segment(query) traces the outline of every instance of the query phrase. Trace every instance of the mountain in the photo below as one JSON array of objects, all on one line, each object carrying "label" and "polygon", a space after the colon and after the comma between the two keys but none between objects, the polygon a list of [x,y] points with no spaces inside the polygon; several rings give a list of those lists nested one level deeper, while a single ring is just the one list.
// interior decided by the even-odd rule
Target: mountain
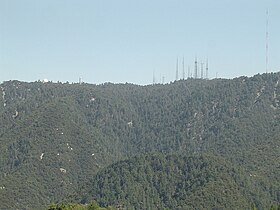
[{"label": "mountain", "polygon": [[[49,203],[83,199],[86,189],[96,196],[88,186],[95,186],[95,177],[104,170],[108,170],[115,164],[120,164],[124,161],[134,161],[134,156],[159,154],[166,155],[182,155],[187,157],[207,155],[220,158],[238,171],[242,171],[241,182],[252,178],[252,186],[256,186],[255,195],[248,189],[249,198],[240,192],[237,197],[244,200],[238,203],[253,201],[259,207],[267,207],[267,204],[280,202],[280,111],[279,107],[280,93],[280,72],[270,74],[256,75],[250,78],[242,77],[229,80],[225,79],[204,80],[198,79],[179,80],[173,83],[142,86],[130,84],[115,84],[107,83],[102,85],[34,82],[8,81],[0,84],[0,197],[1,209],[42,209],[47,207]],[[107,206],[102,200],[95,200],[100,204]],[[234,179],[229,172],[228,180]],[[169,205],[162,201],[162,206]],[[206,185],[200,189],[208,189]]]},{"label": "mountain", "polygon": [[211,155],[199,155],[191,156],[158,154],[156,155],[145,155],[116,163],[107,168],[102,170],[93,178],[90,192],[87,196],[88,201],[94,199],[99,201],[101,205],[105,205],[122,206],[126,209],[226,209],[250,209],[251,205],[257,201],[263,205],[267,204],[268,198],[268,194],[264,193],[260,196],[255,193],[261,191],[257,184],[243,170],[222,158]]}]

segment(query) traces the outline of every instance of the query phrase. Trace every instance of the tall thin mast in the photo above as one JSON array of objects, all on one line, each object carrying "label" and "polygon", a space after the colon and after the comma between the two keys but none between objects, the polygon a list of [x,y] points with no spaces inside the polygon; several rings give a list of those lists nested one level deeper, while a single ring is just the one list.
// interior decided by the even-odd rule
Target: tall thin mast
[{"label": "tall thin mast", "polygon": [[176,69],[176,78],[175,78],[177,82],[178,78],[178,58],[177,56]]},{"label": "tall thin mast", "polygon": [[268,55],[269,57],[268,53],[269,45],[268,47],[269,41],[269,34],[268,30],[269,24],[269,12],[267,8],[266,13],[266,73],[268,73],[268,61],[269,63]]},{"label": "tall thin mast", "polygon": [[202,80],[204,76],[203,73],[204,75],[203,67],[204,63],[201,63],[201,78]]},{"label": "tall thin mast", "polygon": [[182,77],[183,75],[183,81],[185,79],[185,75],[184,62],[184,58],[183,56],[182,67],[182,75],[183,73]]},{"label": "tall thin mast", "polygon": [[195,67],[194,74],[194,78],[197,79],[198,75],[198,67],[197,58],[195,58]]},{"label": "tall thin mast", "polygon": [[208,79],[208,60],[207,58],[206,65],[206,79]]}]

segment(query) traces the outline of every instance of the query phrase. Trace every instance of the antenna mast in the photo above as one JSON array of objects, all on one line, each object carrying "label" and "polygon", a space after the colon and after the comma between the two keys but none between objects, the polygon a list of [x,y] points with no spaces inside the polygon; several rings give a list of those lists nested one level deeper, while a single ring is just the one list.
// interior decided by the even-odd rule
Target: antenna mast
[{"label": "antenna mast", "polygon": [[207,57],[206,66],[206,79],[208,79],[208,59]]},{"label": "antenna mast", "polygon": [[197,79],[198,75],[198,69],[197,56],[195,59],[195,67],[194,78]]},{"label": "antenna mast", "polygon": [[203,73],[203,67],[204,63],[201,63],[201,79],[203,79],[203,75],[204,71]]},{"label": "antenna mast", "polygon": [[178,58],[177,56],[176,69],[176,77],[175,79],[177,82],[178,78]]},{"label": "antenna mast", "polygon": [[184,62],[184,58],[183,56],[182,66],[183,80],[185,79],[185,75]]},{"label": "antenna mast", "polygon": [[269,22],[269,12],[267,8],[266,13],[266,73],[268,73],[268,60],[269,62],[268,55],[268,51],[269,45],[268,47],[269,39],[269,34],[268,30]]}]

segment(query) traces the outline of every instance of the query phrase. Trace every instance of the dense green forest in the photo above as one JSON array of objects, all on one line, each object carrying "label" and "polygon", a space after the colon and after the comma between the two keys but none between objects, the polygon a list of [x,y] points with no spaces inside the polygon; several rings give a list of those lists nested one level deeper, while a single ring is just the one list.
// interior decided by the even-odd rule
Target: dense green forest
[{"label": "dense green forest", "polygon": [[84,84],[54,83],[10,81],[0,83],[0,209],[46,209],[50,203],[85,203],[95,200],[99,206],[105,207],[110,206],[131,209],[211,209],[250,209],[251,205],[255,205],[257,209],[265,209],[280,202],[280,113],[279,105],[280,97],[280,72],[232,79],[215,79],[211,80],[191,79],[177,81],[173,83],[142,86],[130,84],[114,84],[108,83],[100,85]]},{"label": "dense green forest", "polygon": [[131,209],[232,209],[249,209],[252,203],[269,200],[268,194],[264,197],[259,195],[260,190],[254,181],[249,178],[243,170],[216,156],[206,155],[199,155],[188,157],[181,155],[172,155],[166,156],[159,154],[142,156],[119,162],[99,172],[92,181],[91,191],[88,195],[90,200],[95,199],[99,201],[101,205],[109,205],[119,204]]}]

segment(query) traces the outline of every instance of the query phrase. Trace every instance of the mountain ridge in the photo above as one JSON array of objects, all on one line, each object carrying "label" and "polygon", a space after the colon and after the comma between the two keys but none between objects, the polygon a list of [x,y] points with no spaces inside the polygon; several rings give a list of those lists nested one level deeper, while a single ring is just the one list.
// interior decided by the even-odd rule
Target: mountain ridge
[{"label": "mountain ridge", "polygon": [[[210,153],[220,156],[232,164],[242,168],[251,179],[256,179],[258,184],[264,190],[259,194],[265,194],[268,190],[270,202],[280,202],[279,172],[277,169],[280,163],[280,111],[279,107],[280,93],[280,72],[249,77],[241,77],[230,80],[226,79],[203,80],[199,79],[180,80],[170,84],[159,84],[144,86],[129,84],[113,84],[109,83],[101,85],[81,84],[44,83],[40,82],[27,83],[18,81],[10,81],[0,84],[0,143],[0,183],[4,189],[0,189],[0,201],[6,209],[20,208],[33,209],[42,209],[52,202],[58,202],[80,191],[83,186],[102,169],[108,167],[113,163],[145,154],[161,153],[165,155],[172,154],[180,154],[193,155]],[[267,201],[259,203],[261,207],[266,207]],[[9,203],[13,199],[17,201],[13,204]],[[28,180],[21,184],[21,180]]]}]

